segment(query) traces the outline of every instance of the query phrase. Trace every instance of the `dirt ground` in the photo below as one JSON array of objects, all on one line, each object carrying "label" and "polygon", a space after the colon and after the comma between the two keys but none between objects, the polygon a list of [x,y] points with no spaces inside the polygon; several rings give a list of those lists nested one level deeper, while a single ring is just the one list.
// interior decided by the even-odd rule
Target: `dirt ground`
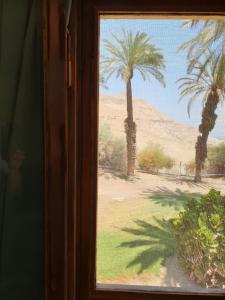
[{"label": "dirt ground", "polygon": [[225,178],[204,178],[202,183],[196,183],[191,179],[185,179],[178,176],[176,177],[168,175],[154,175],[146,173],[137,172],[133,180],[126,180],[119,177],[108,172],[101,170],[99,172],[99,199],[104,198],[104,201],[109,200],[121,201],[125,199],[139,197],[144,197],[148,194],[154,194],[157,192],[161,192],[170,191],[174,193],[181,191],[183,192],[196,193],[207,193],[209,189],[213,188],[225,193]]}]

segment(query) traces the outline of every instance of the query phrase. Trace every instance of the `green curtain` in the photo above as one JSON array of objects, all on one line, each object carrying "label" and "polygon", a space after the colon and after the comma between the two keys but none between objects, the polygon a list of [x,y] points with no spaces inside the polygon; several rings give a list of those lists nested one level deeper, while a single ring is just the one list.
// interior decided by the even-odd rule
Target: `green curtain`
[{"label": "green curtain", "polygon": [[39,19],[39,0],[0,0],[0,300],[43,300],[43,258],[44,252],[43,239],[43,163],[42,154],[43,150],[42,131],[42,107],[40,77],[41,58],[40,53],[40,36],[38,31]]}]

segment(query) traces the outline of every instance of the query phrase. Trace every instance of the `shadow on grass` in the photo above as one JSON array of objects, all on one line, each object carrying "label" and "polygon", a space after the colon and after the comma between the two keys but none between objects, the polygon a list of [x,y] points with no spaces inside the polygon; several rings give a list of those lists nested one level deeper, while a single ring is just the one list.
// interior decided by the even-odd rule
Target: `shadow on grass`
[{"label": "shadow on grass", "polygon": [[134,240],[127,242],[120,243],[120,247],[131,248],[146,246],[144,250],[139,253],[127,266],[127,268],[135,266],[140,265],[139,269],[138,274],[140,274],[145,270],[150,267],[154,265],[157,261],[161,260],[161,265],[164,266],[166,261],[167,257],[174,255],[175,249],[175,240],[171,231],[169,222],[165,220],[160,220],[154,217],[155,225],[153,225],[141,220],[135,220],[136,228],[122,228],[122,231],[126,232],[133,235],[138,238]]},{"label": "shadow on grass", "polygon": [[149,189],[148,189],[143,192],[143,195],[152,201],[156,204],[158,204],[164,207],[172,207],[176,210],[181,210],[185,205],[189,199],[194,198],[200,198],[201,194],[199,193],[191,193],[188,191],[183,191],[178,188],[174,191],[171,190],[166,187],[157,187],[159,188],[153,190]]}]

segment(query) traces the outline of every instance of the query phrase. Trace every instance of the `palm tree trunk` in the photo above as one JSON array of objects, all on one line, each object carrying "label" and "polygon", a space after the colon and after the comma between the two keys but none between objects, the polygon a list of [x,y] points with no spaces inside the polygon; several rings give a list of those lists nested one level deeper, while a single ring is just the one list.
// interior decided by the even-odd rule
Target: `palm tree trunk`
[{"label": "palm tree trunk", "polygon": [[136,125],[134,121],[133,120],[133,111],[132,94],[131,79],[129,79],[126,84],[127,108],[127,117],[124,122],[126,136],[127,148],[127,176],[133,176],[134,174],[135,169],[136,151]]},{"label": "palm tree trunk", "polygon": [[201,135],[199,136],[198,136],[195,148],[196,148],[195,163],[195,182],[201,182],[202,179],[201,174],[202,169],[203,169],[205,158],[208,155],[204,152],[207,151],[207,141],[203,140],[202,135]]},{"label": "palm tree trunk", "polygon": [[215,112],[219,101],[219,97],[217,92],[216,90],[212,90],[209,94],[205,105],[202,114],[202,118],[201,123],[199,127],[199,132],[202,134],[198,136],[195,148],[196,148],[195,163],[195,182],[201,182],[201,173],[204,166],[205,159],[207,158],[207,144],[208,138],[210,131],[214,128],[217,117],[216,113]]}]

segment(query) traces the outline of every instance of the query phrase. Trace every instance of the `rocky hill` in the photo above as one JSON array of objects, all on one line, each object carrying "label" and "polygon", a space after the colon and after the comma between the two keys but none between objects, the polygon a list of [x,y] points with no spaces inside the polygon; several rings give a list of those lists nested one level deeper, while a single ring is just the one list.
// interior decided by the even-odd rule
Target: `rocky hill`
[{"label": "rocky hill", "polygon": [[[179,124],[172,120],[145,101],[141,99],[133,99],[134,114],[134,118],[137,125],[137,146],[138,150],[150,142],[159,144],[177,163],[181,162],[186,163],[194,158],[195,145],[198,133],[196,128],[186,125]],[[100,125],[107,124],[110,126],[111,130],[114,135],[125,139],[124,127],[123,123],[126,116],[126,102],[125,94],[121,94],[114,96],[104,95],[100,95],[99,111],[100,117]],[[210,139],[209,143],[216,143],[216,139]]]}]

